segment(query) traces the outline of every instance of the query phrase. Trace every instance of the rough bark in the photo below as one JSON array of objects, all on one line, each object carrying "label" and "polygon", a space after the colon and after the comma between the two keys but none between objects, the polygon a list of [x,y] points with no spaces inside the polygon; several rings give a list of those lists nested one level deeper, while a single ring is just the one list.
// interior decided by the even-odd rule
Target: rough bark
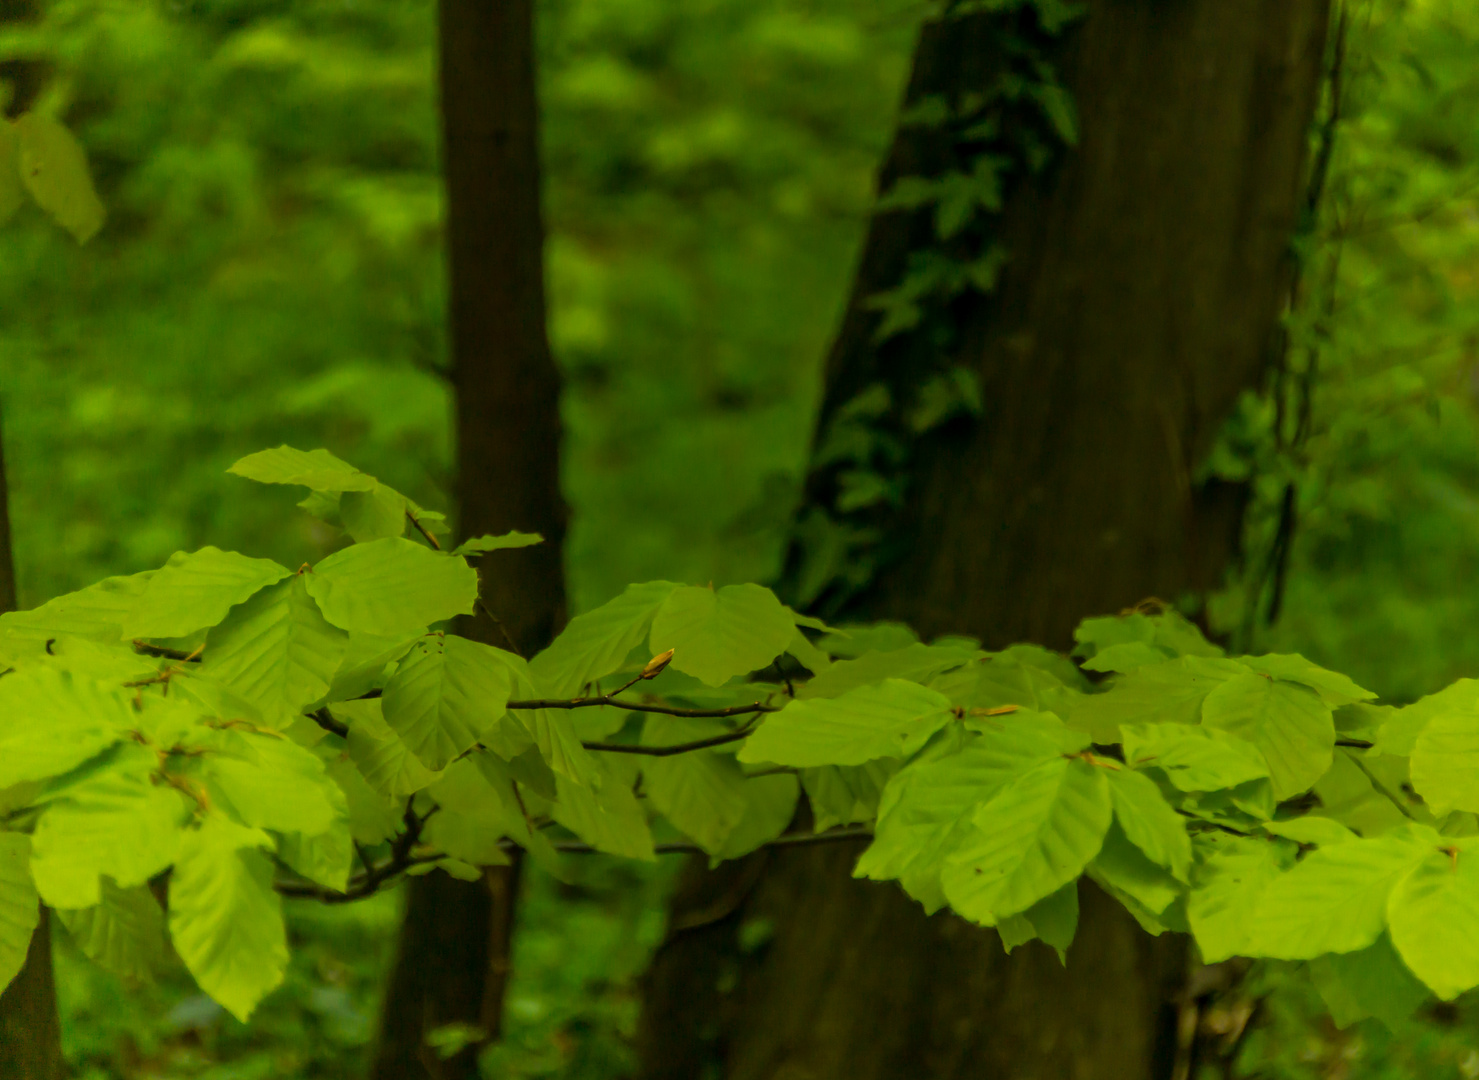
[{"label": "rough bark", "polygon": [[[24,967],[0,995],[0,1075],[10,1080],[60,1080],[64,1071],[52,962],[49,913],[43,906],[39,925],[33,934]],[[0,439],[0,613],[15,610],[17,598],[8,511],[8,496],[2,436]]]},{"label": "rough bark", "polygon": [[[459,632],[530,656],[557,633],[566,617],[562,554],[566,517],[558,473],[560,380],[546,338],[531,4],[528,0],[442,0],[440,7],[441,84],[450,276],[450,322],[458,447],[458,498],[461,534],[469,536],[518,530],[541,532],[543,545],[495,554],[483,560],[479,612]],[[372,1074],[375,1080],[459,1080],[476,1076],[476,1045],[443,1062],[425,1046],[425,1034],[443,1025],[462,1022],[496,1037],[501,1019],[518,882],[518,865],[487,870],[484,883],[461,883],[438,873],[414,879],[383,1014],[381,1038]]]},{"label": "rough bark", "polygon": [[[1327,0],[1094,0],[1055,58],[1079,108],[1081,140],[1057,167],[1021,183],[1008,197],[999,233],[1011,259],[995,294],[956,305],[955,361],[972,366],[984,390],[984,414],[934,431],[915,447],[908,504],[898,519],[903,553],[850,606],[849,615],[906,620],[924,635],[967,632],[994,648],[1025,639],[1064,649],[1083,615],[1118,611],[1152,595],[1174,600],[1215,586],[1236,550],[1242,498],[1231,485],[1197,485],[1197,470],[1240,391],[1261,386],[1288,282],[1287,248],[1298,214],[1307,129],[1317,96],[1327,17]],[[850,879],[857,848],[776,850],[712,874],[691,867],[673,904],[669,935],[647,976],[639,1049],[647,1080],[840,1080],[1057,1078],[1119,1080],[1167,1076],[1175,1043],[1170,1000],[1185,972],[1184,944],[1169,936],[1153,940],[1096,888],[1082,886],[1080,931],[1065,969],[1037,942],[1005,955],[995,935],[945,914],[928,918],[895,886]],[[872,223],[849,310],[828,364],[823,420],[870,382],[919,361],[917,342],[876,343],[868,298],[895,283],[926,221],[890,213]],[[910,94],[991,73],[987,16],[923,32]],[[882,178],[918,172],[930,136],[906,130],[897,138]],[[768,943],[746,955],[739,947],[744,925],[770,927]]]}]

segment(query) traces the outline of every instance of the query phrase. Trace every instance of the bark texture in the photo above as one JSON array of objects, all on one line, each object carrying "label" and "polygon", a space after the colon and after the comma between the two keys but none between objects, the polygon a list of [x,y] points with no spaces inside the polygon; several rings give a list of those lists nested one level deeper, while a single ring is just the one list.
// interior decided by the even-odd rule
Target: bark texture
[{"label": "bark texture", "polygon": [[[1056,62],[1078,105],[1080,142],[1056,167],[1021,183],[1008,196],[999,235],[1011,258],[994,295],[956,304],[955,361],[974,368],[985,391],[982,416],[935,430],[916,446],[898,558],[849,606],[848,615],[905,620],[926,636],[963,631],[994,648],[1025,639],[1064,649],[1082,616],[1118,611],[1154,594],[1171,600],[1215,586],[1236,550],[1243,498],[1233,486],[1195,484],[1197,470],[1240,391],[1261,385],[1288,285],[1287,249],[1299,208],[1308,127],[1317,97],[1326,32],[1327,0],[1091,0],[1086,18],[1063,39]],[[1185,973],[1185,944],[1169,936],[1153,940],[1094,886],[1082,885],[1080,929],[1065,971],[1039,942],[1005,955],[996,936],[944,913],[927,919],[897,886],[851,879],[857,847],[775,850],[711,874],[692,866],[673,904],[669,936],[647,977],[639,1048],[646,1080],[897,1080],[1129,1080],[1168,1075],[1174,1052],[1172,997]],[[848,313],[830,358],[822,422],[869,384],[919,363],[921,344],[900,337],[877,346],[868,298],[899,281],[909,251],[929,242],[920,215],[882,214],[872,224]],[[992,15],[924,29],[909,93],[914,98],[992,76]],[[927,172],[931,134],[906,128],[897,138],[881,179]]]},{"label": "bark texture", "polygon": [[[553,637],[566,620],[562,551],[566,513],[559,486],[559,378],[546,337],[531,0],[440,0],[440,69],[450,282],[450,322],[458,443],[458,498],[461,534],[471,536],[517,530],[541,532],[543,545],[492,554],[482,561],[479,612],[458,632],[530,656]],[[426,1034],[446,1024],[467,1023],[494,1037],[500,1026],[518,884],[518,864],[489,870],[481,883],[463,883],[438,872],[412,880],[398,953],[385,1002],[373,1080],[460,1080],[477,1076],[476,1045],[443,1062],[425,1045]]]},{"label": "bark texture", "polygon": [[[39,925],[32,937],[24,967],[0,995],[0,1076],[10,1080],[60,1080],[64,1073],[52,962],[49,913],[43,906]],[[17,597],[8,512],[8,495],[2,437],[0,435],[0,614],[16,609]]]}]

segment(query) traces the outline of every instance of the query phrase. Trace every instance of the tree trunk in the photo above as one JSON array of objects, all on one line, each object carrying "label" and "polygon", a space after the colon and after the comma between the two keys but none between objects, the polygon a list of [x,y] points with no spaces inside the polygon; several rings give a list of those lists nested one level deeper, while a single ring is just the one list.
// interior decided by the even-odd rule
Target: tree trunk
[{"label": "tree trunk", "polygon": [[[1054,47],[1053,58],[1079,109],[1079,143],[1055,165],[1010,188],[996,232],[1010,259],[994,293],[955,301],[950,335],[902,334],[878,344],[872,297],[899,282],[911,252],[933,241],[925,214],[882,213],[873,221],[847,316],[830,358],[820,432],[870,384],[898,387],[940,366],[938,341],[979,379],[980,414],[938,426],[912,445],[904,509],[880,520],[895,554],[843,608],[844,615],[904,620],[928,637],[950,632],[976,635],[990,648],[1025,639],[1064,649],[1082,616],[1120,610],[1152,595],[1175,601],[1215,587],[1237,550],[1243,494],[1234,486],[1194,478],[1240,391],[1261,387],[1288,287],[1288,245],[1297,220],[1308,128],[1319,89],[1328,0],[1092,0],[1086,17]],[[1168,1075],[1175,1045],[1172,999],[1185,975],[1185,943],[1171,936],[1152,939],[1094,886],[1082,885],[1080,927],[1066,970],[1040,942],[1004,954],[996,935],[946,913],[927,918],[898,887],[849,877],[859,846],[774,850],[710,874],[691,866],[673,903],[669,935],[647,976],[639,1052],[647,1080],[891,1080],[903,1076],[948,1080],[1130,1080]],[[910,98],[993,85],[1005,19],[1020,31],[1021,16],[978,15],[925,27],[916,56]],[[929,172],[936,135],[914,126],[898,135],[881,180]],[[819,467],[807,485],[810,504],[835,508],[836,473]]]},{"label": "tree trunk", "polygon": [[[520,530],[541,532],[544,544],[491,555],[483,561],[479,612],[459,632],[531,656],[557,633],[566,618],[562,552],[566,513],[559,486],[559,380],[546,337],[531,0],[440,0],[441,83],[450,278],[452,378],[457,399],[459,532],[467,536]],[[500,1026],[520,867],[488,868],[484,883],[464,883],[437,873],[414,879],[383,1014],[381,1039],[372,1073],[375,1080],[460,1080],[477,1076],[477,1044],[443,1062],[426,1046],[425,1035],[444,1024],[466,1023],[495,1038]]]},{"label": "tree trunk", "polygon": [[[49,912],[43,906],[40,923],[33,934],[24,967],[0,995],[0,1076],[10,1080],[60,1080],[64,1070],[52,964]],[[0,437],[0,613],[16,610],[17,597],[8,512],[8,496],[2,437]]]}]

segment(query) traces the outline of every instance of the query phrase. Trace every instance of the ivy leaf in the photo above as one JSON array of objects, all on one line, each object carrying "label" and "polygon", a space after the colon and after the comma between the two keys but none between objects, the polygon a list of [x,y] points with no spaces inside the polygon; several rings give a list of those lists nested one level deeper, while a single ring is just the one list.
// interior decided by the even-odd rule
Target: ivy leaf
[{"label": "ivy leaf", "polygon": [[138,601],[156,571],[151,570],[128,576],[110,577],[84,589],[58,597],[35,609],[0,614],[0,629],[44,637],[75,636],[113,644],[123,636],[123,624],[128,613]]},{"label": "ivy leaf", "polygon": [[1333,708],[1377,698],[1376,694],[1361,687],[1348,677],[1321,667],[1296,654],[1269,654],[1261,657],[1240,657],[1241,662],[1253,670],[1273,678],[1302,684],[1315,690],[1327,704]]},{"label": "ivy leaf", "polygon": [[1479,710],[1455,709],[1441,712],[1425,725],[1416,738],[1410,760],[1411,784],[1424,799],[1436,817],[1456,810],[1479,811],[1479,777],[1475,771],[1479,766]]},{"label": "ivy leaf", "polygon": [[261,483],[305,486],[316,492],[371,491],[378,482],[324,449],[303,451],[284,445],[274,449],[261,451],[239,459],[227,472]]},{"label": "ivy leaf", "polygon": [[60,909],[56,913],[74,941],[85,955],[105,969],[127,980],[148,981],[166,955],[164,940],[164,914],[147,884],[122,889],[108,877],[101,881],[100,902],[92,907],[74,910]]},{"label": "ivy leaf", "polygon": [[514,676],[501,650],[454,635],[431,635],[414,646],[386,685],[383,700],[384,720],[429,769],[438,770],[471,747],[505,715]]},{"label": "ivy leaf", "polygon": [[1262,894],[1252,924],[1250,941],[1255,954],[1274,958],[1307,960],[1328,953],[1349,953],[1370,947],[1386,929],[1388,900],[1394,888],[1433,850],[1432,843],[1421,843],[1409,831],[1336,845],[1309,853],[1289,871],[1272,880]]},{"label": "ivy leaf", "polygon": [[291,571],[271,560],[253,558],[207,546],[194,553],[178,552],[149,579],[141,595],[124,618],[122,631],[125,638],[176,638],[219,624],[232,607],[247,600],[260,590],[291,575]]},{"label": "ivy leaf", "polygon": [[33,932],[39,921],[39,901],[29,868],[31,838],[24,834],[0,831],[0,990],[7,986],[24,965]]},{"label": "ivy leaf", "polygon": [[153,753],[140,746],[128,745],[115,762],[95,776],[68,788],[65,796],[54,800],[42,815],[33,836],[31,869],[39,894],[53,908],[85,908],[100,903],[99,876],[108,874],[123,888],[144,883],[174,862],[188,811],[180,793],[169,786],[152,783]]},{"label": "ivy leaf", "polygon": [[651,833],[644,809],[633,793],[632,784],[616,777],[604,762],[597,762],[603,777],[598,790],[574,783],[564,777],[556,776],[557,795],[553,810],[555,820],[598,850],[615,855],[647,861],[656,861]]},{"label": "ivy leaf", "polygon": [[1130,724],[1122,727],[1123,750],[1126,761],[1134,768],[1153,767],[1161,771],[1174,786],[1183,791],[1213,791],[1230,788],[1269,776],[1269,768],[1261,753],[1248,741],[1215,728],[1195,727],[1182,724]]},{"label": "ivy leaf", "polygon": [[1309,789],[1331,766],[1336,736],[1330,707],[1309,687],[1257,674],[1245,674],[1228,680],[1207,695],[1203,708],[1203,723],[1210,728],[1223,730],[1243,738],[1256,745],[1268,762],[1275,798],[1282,800]]},{"label": "ivy leaf", "polygon": [[1470,844],[1454,844],[1452,852],[1430,850],[1425,859],[1391,893],[1388,916],[1392,941],[1409,969],[1443,1000],[1451,1000],[1479,983],[1479,852]]},{"label": "ivy leaf", "polygon": [[350,729],[345,743],[348,755],[372,789],[391,798],[405,797],[436,782],[439,774],[427,768],[383,719],[381,698],[366,701],[344,702],[335,706],[335,712],[348,720]]},{"label": "ivy leaf", "polygon": [[665,580],[631,585],[617,597],[602,606],[573,618],[551,645],[533,658],[528,667],[541,693],[555,697],[566,697],[581,693],[584,688],[620,669],[633,649],[648,637],[653,618],[664,602],[679,586]]},{"label": "ivy leaf", "polygon": [[822,832],[835,826],[874,821],[878,813],[880,799],[885,786],[898,769],[900,762],[894,758],[868,762],[856,767],[825,766],[802,770],[801,781],[812,810],[815,831]]},{"label": "ivy leaf", "polygon": [[369,490],[344,491],[339,500],[339,516],[343,527],[357,543],[404,536],[409,503],[405,496],[377,480]]},{"label": "ivy leaf", "polygon": [[920,749],[932,735],[951,720],[950,701],[940,693],[901,679],[888,679],[875,687],[860,687],[839,697],[792,701],[777,713],[768,715],[758,729],[746,739],[738,755],[741,762],[769,762],[787,766],[860,765],[877,758],[908,757]]},{"label": "ivy leaf", "polygon": [[1182,882],[1188,882],[1192,855],[1191,842],[1182,817],[1166,800],[1154,782],[1142,774],[1122,769],[1107,771],[1115,818],[1129,840],[1157,865],[1167,868],[1176,879]]},{"label": "ivy leaf", "polygon": [[941,672],[967,664],[985,655],[979,650],[957,646],[927,645],[915,643],[898,649],[866,653],[856,658],[835,663],[799,689],[797,694],[802,698],[836,698],[857,688],[875,685],[887,679],[899,679],[923,683]]},{"label": "ivy leaf", "polygon": [[1197,864],[1193,874],[1193,889],[1188,899],[1187,917],[1205,963],[1216,963],[1235,955],[1248,953],[1254,929],[1254,917],[1264,890],[1293,860],[1297,847],[1286,841],[1266,841],[1215,833],[1205,833],[1193,838]]},{"label": "ivy leaf", "polygon": [[468,539],[454,549],[453,555],[482,554],[499,550],[517,549],[541,543],[545,540],[540,534],[512,531],[501,535],[489,535]]},{"label": "ivy leaf", "polygon": [[238,825],[217,814],[208,814],[199,828],[186,832],[169,884],[169,926],[174,947],[203,990],[244,1023],[262,998],[281,983],[289,959],[280,901],[273,888],[273,866],[262,849],[271,850],[272,842],[265,832]]},{"label": "ivy leaf", "polygon": [[348,634],[328,623],[308,593],[303,576],[299,575],[269,587],[234,609],[224,621],[209,632],[201,673],[222,683],[254,703],[270,726],[285,729],[309,704],[325,696],[346,651]]},{"label": "ivy leaf", "polygon": [[0,678],[0,790],[24,781],[41,780],[67,772],[122,738],[135,719],[124,693],[66,672],[42,667],[27,667]]},{"label": "ivy leaf", "polygon": [[1246,668],[1237,662],[1214,657],[1186,656],[1173,660],[1141,666],[1115,679],[1106,691],[1077,698],[1069,721],[1077,728],[1090,732],[1097,743],[1119,742],[1121,724],[1160,723],[1197,724],[1201,719],[1203,702],[1214,689],[1229,680],[1248,673]]},{"label": "ivy leaf", "polygon": [[392,637],[446,619],[472,612],[478,589],[477,573],[461,559],[439,553],[398,536],[350,546],[322,560],[306,578],[307,589],[329,622],[344,630]]},{"label": "ivy leaf", "polygon": [[757,849],[783,833],[791,823],[800,794],[800,786],[795,776],[782,774],[747,777],[745,784],[746,809],[743,815],[730,832],[722,848],[711,861],[712,866],[722,859],[736,859]]},{"label": "ivy leaf", "polygon": [[1020,913],[1078,877],[1099,851],[1112,818],[1111,799],[1103,770],[1082,760],[1059,757],[1043,764],[1018,777],[973,813],[972,827],[957,850],[946,859],[941,879],[945,894],[955,912],[984,925],[992,925],[1001,917]]},{"label": "ivy leaf", "polygon": [[770,590],[757,585],[729,585],[719,589],[687,586],[674,589],[653,617],[649,645],[654,655],[673,649],[672,668],[694,676],[709,686],[720,686],[732,678],[765,667],[788,648],[796,627],[791,615]]},{"label": "ivy leaf", "polygon": [[27,112],[14,120],[11,125],[18,141],[21,179],[37,204],[82,244],[97,234],[105,219],[106,212],[94,189],[84,150],[74,135],[56,119]]}]

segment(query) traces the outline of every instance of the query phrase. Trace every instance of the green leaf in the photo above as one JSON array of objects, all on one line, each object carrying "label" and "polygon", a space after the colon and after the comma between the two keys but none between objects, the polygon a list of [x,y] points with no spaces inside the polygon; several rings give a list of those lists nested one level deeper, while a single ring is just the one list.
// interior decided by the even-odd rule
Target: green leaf
[{"label": "green leaf", "polygon": [[1292,861],[1297,847],[1283,840],[1266,841],[1214,833],[1202,833],[1193,839],[1197,862],[1187,906],[1188,920],[1205,963],[1216,963],[1235,955],[1247,954],[1255,928],[1253,918],[1264,890]]},{"label": "green leaf", "polygon": [[1407,967],[1442,1000],[1451,1000],[1479,983],[1479,851],[1469,844],[1452,845],[1451,851],[1430,850],[1420,865],[1391,892],[1388,913],[1391,938]]},{"label": "green leaf", "polygon": [[891,678],[923,683],[941,672],[968,664],[984,655],[978,650],[955,646],[925,645],[916,643],[885,652],[870,652],[851,660],[838,661],[798,690],[800,698],[835,698],[857,688],[873,685]]},{"label": "green leaf", "polygon": [[348,814],[339,789],[326,775],[322,761],[312,752],[283,737],[275,737],[234,730],[219,731],[205,749],[199,770],[213,801],[228,808],[244,824],[286,833],[301,833],[312,836],[327,831]]},{"label": "green leaf", "polygon": [[0,990],[7,986],[24,965],[33,932],[39,921],[39,901],[29,868],[31,837],[13,832],[0,832]]},{"label": "green leaf", "polygon": [[458,555],[480,554],[500,550],[516,549],[542,543],[544,539],[540,534],[513,531],[500,535],[489,535],[468,539],[454,549],[453,554]]},{"label": "green leaf", "polygon": [[669,582],[657,581],[631,585],[619,596],[598,608],[573,618],[549,647],[534,657],[529,666],[535,682],[542,694],[555,697],[568,697],[581,693],[585,687],[621,669],[631,651],[647,638],[656,612],[679,586]]},{"label": "green leaf", "polygon": [[[366,845],[376,845],[395,835],[401,825],[401,812],[397,803],[372,787],[352,762],[341,759],[326,763],[326,772],[340,788],[345,799],[350,835],[354,841]],[[435,777],[428,774],[427,784]]]},{"label": "green leaf", "polygon": [[1184,886],[1163,867],[1151,861],[1142,850],[1128,839],[1120,823],[1116,821],[1107,832],[1102,846],[1089,868],[1090,875],[1102,885],[1106,886],[1123,900],[1127,898],[1144,909],[1142,914],[1158,918],[1185,893]]},{"label": "green leaf", "polygon": [[1074,880],[1035,904],[1020,915],[1031,924],[1037,938],[1056,950],[1061,963],[1066,966],[1066,952],[1075,937],[1079,913],[1078,898],[1078,882]]},{"label": "green leaf", "polygon": [[[731,755],[709,751],[699,751],[665,757],[653,757],[643,763],[644,787],[653,806],[681,831],[712,856],[721,852],[728,838],[745,815],[748,805],[745,775]],[[657,746],[690,741],[713,733],[709,728],[674,718],[650,716],[644,726],[643,744]]]},{"label": "green leaf", "polygon": [[348,635],[328,623],[307,591],[303,577],[298,575],[265,589],[235,609],[209,633],[201,671],[255,704],[271,727],[284,729],[311,703],[324,697],[346,652]]},{"label": "green leaf", "polygon": [[200,629],[217,625],[234,605],[244,602],[260,590],[291,575],[291,571],[270,560],[252,558],[208,546],[193,553],[176,552],[166,565],[149,579],[141,595],[124,618],[122,635],[126,638],[167,638],[182,637]]},{"label": "green leaf", "polygon": [[1384,723],[1375,740],[1376,750],[1382,754],[1401,757],[1410,756],[1414,751],[1418,735],[1437,716],[1461,715],[1479,724],[1479,679],[1461,679],[1441,691],[1422,698],[1413,704],[1399,710]]},{"label": "green leaf", "polygon": [[1328,817],[1308,815],[1279,822],[1268,821],[1264,826],[1266,832],[1305,845],[1325,847],[1351,842],[1358,839],[1357,835],[1344,825]]},{"label": "green leaf", "polygon": [[286,833],[281,836],[278,846],[278,855],[289,868],[308,880],[332,890],[343,892],[347,886],[354,858],[350,832],[345,821],[340,819],[330,830],[311,835],[295,832]]},{"label": "green leaf", "polygon": [[1168,652],[1148,642],[1137,641],[1120,643],[1098,650],[1093,657],[1082,663],[1085,669],[1098,672],[1126,673],[1147,665],[1161,663],[1172,658]]},{"label": "green leaf", "polygon": [[801,780],[812,810],[815,831],[822,832],[835,826],[871,822],[876,818],[882,793],[890,778],[897,772],[900,763],[896,758],[869,762],[856,767],[826,766],[802,770]]},{"label": "green leaf", "polygon": [[1312,979],[1331,1010],[1337,1026],[1343,1027],[1366,1016],[1374,1016],[1392,1028],[1408,1018],[1429,996],[1428,988],[1412,974],[1396,951],[1389,934],[1384,933],[1375,944],[1357,952],[1320,958],[1310,964],[1309,968]]},{"label": "green leaf", "polygon": [[501,650],[454,635],[431,635],[414,646],[386,685],[383,698],[384,720],[428,768],[438,770],[470,748],[505,716],[514,674]]},{"label": "green leaf", "polygon": [[1186,656],[1178,659],[1142,666],[1116,678],[1105,692],[1087,695],[1077,701],[1069,721],[1077,728],[1090,732],[1097,743],[1120,742],[1120,725],[1125,724],[1168,723],[1195,724],[1201,720],[1202,703],[1214,689],[1230,679],[1247,674],[1247,669],[1234,661],[1198,656]]},{"label": "green leaf", "polygon": [[1436,817],[1456,810],[1479,811],[1479,738],[1479,711],[1455,709],[1439,713],[1426,724],[1416,738],[1410,761],[1411,782]]},{"label": "green leaf", "polygon": [[1376,694],[1362,688],[1347,676],[1321,667],[1296,654],[1270,654],[1258,657],[1241,656],[1240,661],[1253,670],[1276,679],[1299,683],[1314,689],[1328,705],[1333,708],[1377,698]]},{"label": "green leaf", "polygon": [[1191,841],[1185,827],[1185,819],[1168,803],[1155,783],[1142,774],[1122,769],[1107,771],[1115,818],[1127,838],[1153,862],[1168,869],[1177,880],[1188,882],[1192,856]]},{"label": "green leaf", "polygon": [[832,658],[809,639],[798,626],[786,651],[811,673],[818,674],[828,669],[832,664]]},{"label": "green leaf", "polygon": [[791,701],[777,713],[768,715],[739,751],[739,761],[806,767],[826,765],[859,765],[878,758],[911,756],[952,719],[949,698],[915,683],[890,678],[877,685],[857,688],[839,697]]},{"label": "green leaf", "polygon": [[427,787],[438,779],[438,773],[427,768],[383,719],[382,700],[372,699],[367,701],[344,702],[335,706],[335,713],[348,721],[350,731],[345,742],[348,755],[372,789],[391,798],[403,797]]},{"label": "green leaf", "polygon": [[407,520],[408,500],[398,492],[378,481],[367,491],[344,491],[339,502],[340,520],[344,528],[357,543],[403,536]]},{"label": "green leaf", "polygon": [[21,178],[36,203],[82,244],[97,234],[105,219],[106,212],[94,189],[84,150],[74,135],[56,119],[27,112],[14,120],[11,126],[17,138]]},{"label": "green leaf", "polygon": [[692,675],[710,686],[721,686],[732,678],[766,666],[787,649],[794,634],[795,623],[788,609],[767,589],[757,585],[728,585],[716,591],[710,588],[687,586],[674,589],[653,617],[649,646],[654,656],[673,648],[672,669]]},{"label": "green leaf", "polygon": [[633,793],[632,784],[615,776],[608,764],[597,762],[603,777],[598,790],[574,783],[563,777],[556,777],[557,793],[553,811],[554,819],[596,849],[615,855],[649,861],[656,859],[646,813]]},{"label": "green leaf", "polygon": [[1330,709],[1310,687],[1249,673],[1229,680],[1208,694],[1203,707],[1203,722],[1207,727],[1226,731],[1254,743],[1268,762],[1275,797],[1281,801],[1310,788],[1331,766],[1336,736]]},{"label": "green leaf", "polygon": [[1151,767],[1160,770],[1173,785],[1182,791],[1214,791],[1235,786],[1269,776],[1269,766],[1257,748],[1245,740],[1215,728],[1194,727],[1182,724],[1127,724],[1122,727],[1124,757],[1136,769]]},{"label": "green leaf", "polygon": [[382,688],[392,672],[393,668],[425,633],[425,627],[418,627],[411,631],[393,636],[358,633],[349,633],[345,653],[332,679],[325,701],[329,703],[348,701],[361,698],[371,690]]},{"label": "green leaf", "polygon": [[1044,763],[1015,779],[973,813],[972,827],[957,850],[947,857],[941,879],[945,894],[955,912],[984,925],[992,925],[1001,917],[1019,913],[1078,877],[1100,849],[1112,818],[1111,799],[1103,770],[1084,761],[1059,758]]},{"label": "green leaf", "polygon": [[44,637],[76,636],[114,644],[123,636],[123,624],[128,613],[138,601],[156,571],[152,570],[129,576],[110,577],[84,589],[58,597],[33,610],[0,614],[0,629]]},{"label": "green leaf", "polygon": [[746,808],[743,815],[728,835],[722,848],[711,861],[711,865],[722,859],[736,859],[757,849],[784,833],[794,817],[801,787],[794,775],[773,774],[747,778],[745,785]]},{"label": "green leaf", "polygon": [[1352,953],[1371,946],[1386,929],[1388,900],[1394,888],[1434,849],[1431,842],[1423,844],[1409,832],[1324,847],[1307,855],[1289,871],[1272,880],[1262,893],[1252,923],[1249,941],[1253,954],[1281,959],[1311,959],[1326,953]]},{"label": "green leaf", "polygon": [[81,951],[103,968],[127,980],[148,981],[166,957],[164,938],[164,915],[157,900],[146,884],[122,889],[108,877],[101,881],[100,903],[92,907],[75,910],[60,910],[56,913]]},{"label": "green leaf", "polygon": [[273,866],[262,849],[271,850],[271,840],[264,832],[234,824],[219,814],[208,814],[199,828],[186,832],[169,884],[169,927],[174,947],[203,990],[244,1023],[263,997],[281,983],[289,957],[280,900],[273,888]]},{"label": "green leaf", "polygon": [[34,832],[31,869],[39,893],[51,907],[84,908],[100,903],[99,876],[108,874],[123,888],[144,883],[174,862],[188,810],[181,794],[169,786],[152,783],[153,752],[131,744],[109,768],[73,787],[47,807]]},{"label": "green leaf", "polygon": [[27,667],[0,677],[0,790],[24,781],[40,780],[67,772],[125,736],[135,719],[124,692],[65,672],[42,667]]},{"label": "green leaf", "polygon": [[301,451],[285,445],[275,449],[261,451],[239,459],[227,471],[260,483],[297,485],[305,486],[316,492],[371,491],[377,481],[325,450]]},{"label": "green leaf", "polygon": [[461,559],[440,553],[398,536],[350,546],[321,561],[306,578],[307,588],[328,621],[341,629],[383,636],[394,636],[472,611],[478,588],[477,573]]},{"label": "green leaf", "polygon": [[12,123],[0,122],[0,224],[7,222],[24,204],[24,187],[21,179],[19,138]]},{"label": "green leaf", "polygon": [[473,757],[455,763],[427,793],[442,809],[427,823],[424,840],[428,846],[474,866],[499,865],[509,861],[499,841],[510,834],[520,841],[531,834],[517,800],[511,798],[512,805],[507,805],[479,767]]}]

